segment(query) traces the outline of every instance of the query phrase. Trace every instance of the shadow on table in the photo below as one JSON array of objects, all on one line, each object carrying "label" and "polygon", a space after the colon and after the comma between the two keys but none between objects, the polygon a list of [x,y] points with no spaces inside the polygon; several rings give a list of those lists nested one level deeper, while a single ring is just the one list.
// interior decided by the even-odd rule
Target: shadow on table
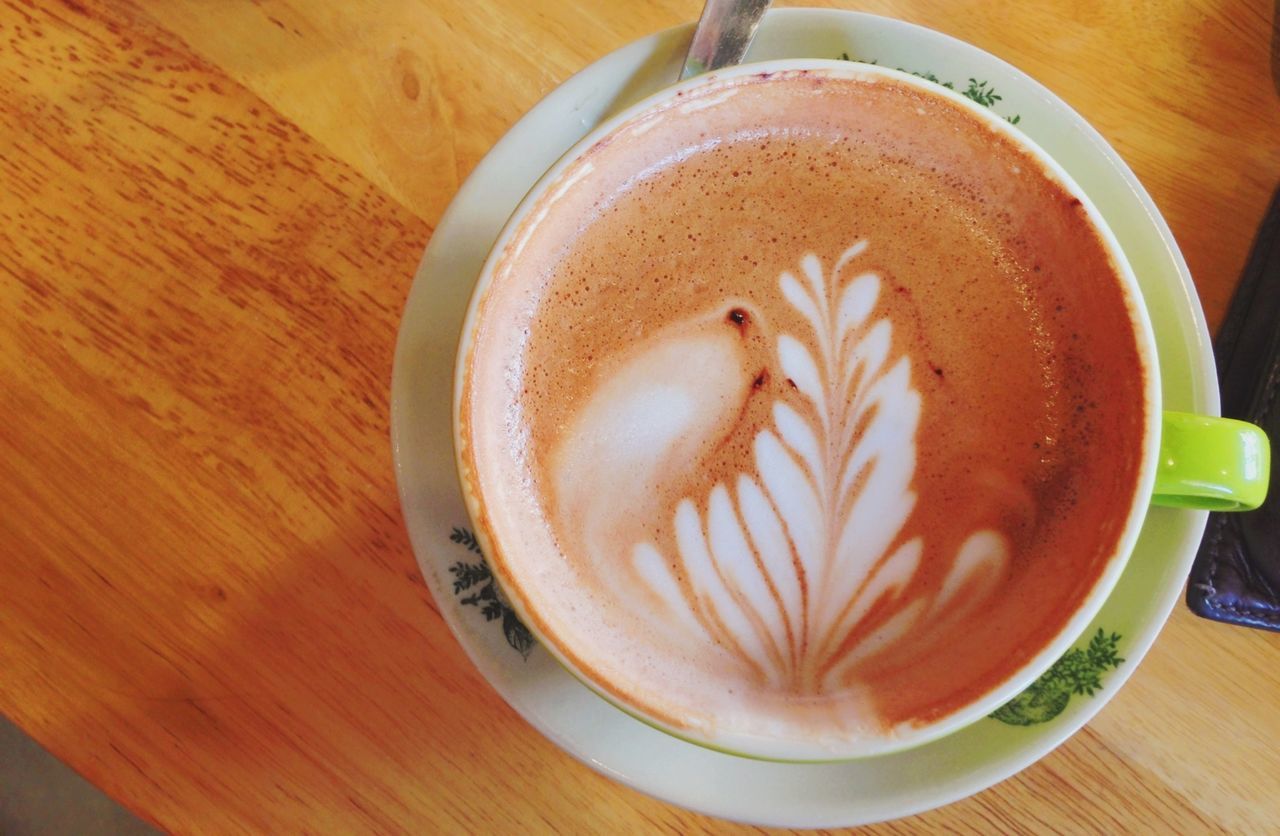
[{"label": "shadow on table", "polygon": [[[173,681],[154,698],[138,700],[139,722],[155,723],[211,775],[221,773],[234,799],[223,799],[226,806],[262,811],[264,826],[273,820],[294,825],[346,822],[361,829],[399,830],[450,794],[463,794],[475,763],[492,763],[519,722],[474,671],[440,618],[432,610],[419,580],[409,548],[403,537],[391,547],[343,542],[290,557],[276,569],[276,585],[242,601],[237,626],[191,660],[176,660]],[[396,568],[381,579],[372,576],[387,571],[374,562],[391,562]]]},{"label": "shadow on table", "polygon": [[[241,588],[198,591],[153,613],[154,634],[145,637],[153,661],[130,672],[134,685],[98,689],[111,728],[95,723],[56,733],[58,739],[97,740],[85,749],[109,754],[103,788],[169,827],[200,829],[410,831],[428,821],[470,828],[476,779],[519,788],[574,778],[571,771],[559,779],[533,773],[539,765],[561,756],[509,708],[477,673],[436,611],[414,561],[391,485],[387,485],[375,512],[342,521],[329,542],[272,557],[269,567]],[[493,823],[517,828],[538,812],[534,795],[519,803],[515,795],[494,805]],[[140,654],[136,648],[119,649],[133,663]],[[194,628],[181,636],[183,621]]]}]

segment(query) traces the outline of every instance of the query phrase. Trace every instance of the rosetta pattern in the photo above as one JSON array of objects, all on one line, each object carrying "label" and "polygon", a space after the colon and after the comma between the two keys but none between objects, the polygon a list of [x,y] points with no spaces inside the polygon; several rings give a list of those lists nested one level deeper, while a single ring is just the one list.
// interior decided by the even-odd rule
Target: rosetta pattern
[{"label": "rosetta pattern", "polygon": [[891,358],[893,327],[887,317],[873,318],[883,283],[875,272],[853,269],[869,245],[863,240],[846,251],[826,274],[816,254],[802,257],[797,273],[785,272],[778,278],[784,298],[801,315],[811,334],[779,334],[774,349],[787,384],[799,393],[794,406],[779,398],[772,406],[772,426],[759,432],[753,442],[753,470],[715,485],[701,503],[683,499],[673,512],[678,571],[648,542],[633,546],[634,567],[681,625],[726,649],[769,688],[814,695],[848,685],[860,664],[911,633],[913,640],[943,633],[990,592],[1008,553],[1003,536],[983,529],[962,544],[942,585],[932,596],[908,598],[904,593],[920,565],[925,545],[921,537],[903,537],[917,498],[913,488],[922,400],[912,383],[910,357]]}]

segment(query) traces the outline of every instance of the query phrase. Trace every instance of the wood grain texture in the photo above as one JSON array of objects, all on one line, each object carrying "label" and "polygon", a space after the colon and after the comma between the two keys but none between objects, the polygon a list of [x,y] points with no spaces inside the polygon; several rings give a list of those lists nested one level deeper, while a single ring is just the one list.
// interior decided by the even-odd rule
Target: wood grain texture
[{"label": "wood grain texture", "polygon": [[[398,316],[430,229],[477,160],[519,115],[579,67],[634,38],[696,17],[698,2],[599,4],[575,0],[398,0],[342,2],[147,0],[138,4],[0,0],[0,563],[0,710],[126,805],[164,827],[187,832],[730,831],[741,829],[673,808],[612,783],[567,757],[520,720],[476,674],[437,614],[413,561],[398,509],[387,434],[388,384]],[[1150,190],[1183,248],[1211,323],[1219,321],[1280,168],[1280,103],[1272,56],[1274,2],[998,2],[960,7],[945,0],[870,0],[857,7],[942,29],[1012,61],[1064,96],[1115,145]],[[1078,736],[1020,775],[959,804],[874,829],[886,833],[941,831],[1265,831],[1280,821],[1280,636],[1211,625],[1179,609],[1128,687]]]}]

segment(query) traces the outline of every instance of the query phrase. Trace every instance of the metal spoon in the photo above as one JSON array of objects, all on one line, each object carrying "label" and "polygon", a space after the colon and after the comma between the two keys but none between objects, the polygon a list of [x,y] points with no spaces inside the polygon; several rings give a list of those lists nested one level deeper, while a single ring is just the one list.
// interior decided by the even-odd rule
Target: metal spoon
[{"label": "metal spoon", "polygon": [[722,67],[740,63],[753,39],[763,14],[770,5],[771,0],[707,0],[699,20],[680,76],[681,80]]}]

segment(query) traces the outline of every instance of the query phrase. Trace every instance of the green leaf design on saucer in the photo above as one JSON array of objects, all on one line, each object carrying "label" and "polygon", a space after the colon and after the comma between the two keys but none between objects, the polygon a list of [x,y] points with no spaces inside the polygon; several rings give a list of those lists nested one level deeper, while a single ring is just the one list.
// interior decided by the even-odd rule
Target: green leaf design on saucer
[{"label": "green leaf design on saucer", "polygon": [[453,591],[461,604],[478,607],[488,622],[500,620],[507,643],[527,660],[535,644],[533,635],[510,607],[493,578],[474,533],[463,527],[454,527],[448,539],[480,557],[476,562],[459,561],[448,567],[453,576]]},{"label": "green leaf design on saucer", "polygon": [[[990,108],[994,108],[996,103],[1002,100],[1002,96],[996,93],[994,88],[986,80],[980,81],[973,77],[969,77],[967,86],[963,89],[957,89],[955,83],[950,81],[944,81],[929,71],[919,72],[898,67],[897,70],[940,85],[948,89],[954,90],[978,104]],[[838,57],[842,60],[871,64],[877,64],[877,60],[869,60],[851,57],[846,51]],[[1005,118],[1011,124],[1017,125],[1021,120],[1020,113]]]},{"label": "green leaf design on saucer", "polygon": [[1117,655],[1117,645],[1121,637],[1118,633],[1108,634],[1100,627],[1085,648],[1075,648],[1067,652],[1044,674],[1024,691],[989,716],[993,719],[1012,725],[1027,726],[1046,722],[1059,715],[1066,707],[1073,694],[1091,696],[1103,687],[1102,676],[1106,671],[1116,668],[1126,660]]}]

